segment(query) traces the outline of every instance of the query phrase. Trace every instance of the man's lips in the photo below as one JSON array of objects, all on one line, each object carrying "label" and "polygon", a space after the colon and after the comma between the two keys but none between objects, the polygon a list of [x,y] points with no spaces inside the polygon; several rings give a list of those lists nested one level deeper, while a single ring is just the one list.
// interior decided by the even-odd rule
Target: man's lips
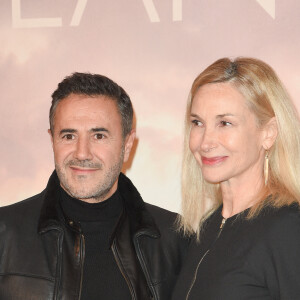
[{"label": "man's lips", "polygon": [[78,173],[91,173],[99,170],[99,168],[84,168],[76,166],[70,166],[70,169],[75,172]]},{"label": "man's lips", "polygon": [[208,157],[210,158],[202,156],[201,157],[202,163],[205,165],[216,165],[222,162],[228,158],[228,156],[224,156]]}]

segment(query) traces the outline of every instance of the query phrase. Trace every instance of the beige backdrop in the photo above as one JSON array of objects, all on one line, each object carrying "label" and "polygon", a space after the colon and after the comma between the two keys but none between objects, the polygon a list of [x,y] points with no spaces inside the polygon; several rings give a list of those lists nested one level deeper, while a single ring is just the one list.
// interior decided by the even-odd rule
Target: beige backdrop
[{"label": "beige backdrop", "polygon": [[138,141],[132,165],[127,174],[134,182],[146,201],[175,211],[179,210],[180,194],[180,159],[182,147],[183,118],[187,96],[192,81],[201,70],[220,57],[253,56],[264,60],[274,67],[286,85],[296,104],[300,108],[300,0],[118,0],[110,1],[86,0],[1,0],[0,19],[0,56],[1,74],[0,129],[2,162],[0,166],[0,205],[6,205],[23,199],[39,192],[44,188],[53,169],[52,151],[47,133],[50,96],[62,78],[75,71],[87,71],[106,75],[122,85],[131,97],[136,112]]}]

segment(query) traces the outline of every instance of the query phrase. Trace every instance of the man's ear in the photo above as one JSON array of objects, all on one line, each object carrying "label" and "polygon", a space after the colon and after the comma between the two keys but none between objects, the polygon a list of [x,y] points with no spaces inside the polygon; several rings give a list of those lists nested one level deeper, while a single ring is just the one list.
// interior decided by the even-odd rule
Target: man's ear
[{"label": "man's ear", "polygon": [[127,162],[128,159],[136,136],[136,133],[134,129],[126,136],[124,144],[124,162]]},{"label": "man's ear", "polygon": [[52,146],[53,148],[53,137],[51,129],[48,129],[48,133],[50,137]]},{"label": "man's ear", "polygon": [[278,129],[277,124],[276,117],[272,117],[264,126],[264,130],[263,128],[264,133],[263,148],[267,150],[271,148],[273,145],[277,137],[278,133]]}]

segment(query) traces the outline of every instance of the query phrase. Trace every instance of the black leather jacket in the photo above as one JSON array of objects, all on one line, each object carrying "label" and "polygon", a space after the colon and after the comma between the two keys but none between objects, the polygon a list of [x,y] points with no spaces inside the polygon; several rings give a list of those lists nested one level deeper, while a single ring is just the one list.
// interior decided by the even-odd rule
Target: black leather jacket
[{"label": "black leather jacket", "polygon": [[[80,299],[85,250],[84,249],[84,238],[79,226],[70,220],[62,221],[57,208],[56,185],[57,176],[55,171],[50,178],[46,189],[41,193],[31,198],[12,205],[0,208],[0,300],[44,300],[48,299],[73,300]],[[133,299],[140,300],[169,300],[187,247],[187,241],[180,237],[172,228],[176,215],[163,209],[144,203],[138,192],[126,175],[120,174],[118,188],[123,199],[125,208],[116,228],[111,240],[111,247],[118,266],[128,285]]]}]

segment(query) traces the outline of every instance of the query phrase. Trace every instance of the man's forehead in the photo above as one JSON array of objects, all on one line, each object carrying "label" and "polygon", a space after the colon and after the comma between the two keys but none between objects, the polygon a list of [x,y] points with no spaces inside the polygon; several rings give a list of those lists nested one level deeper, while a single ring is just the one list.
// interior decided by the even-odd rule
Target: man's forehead
[{"label": "man's forehead", "polygon": [[113,105],[117,106],[116,101],[116,99],[108,96],[106,95],[93,95],[77,94],[71,93],[71,94],[64,98],[60,100],[57,107],[66,103],[72,103],[73,106],[76,102],[77,105],[85,105],[90,102],[96,102],[105,103],[107,102]]},{"label": "man's forehead", "polygon": [[72,94],[62,100],[58,105],[56,109],[56,114],[60,113],[63,115],[68,113],[71,115],[77,115],[81,113],[79,112],[86,113],[90,113],[94,114],[103,112],[104,113],[115,114],[119,114],[117,105],[115,100],[109,97],[100,95],[101,96],[92,96]]},{"label": "man's forehead", "polygon": [[61,101],[57,107],[56,112],[54,118],[54,122],[58,127],[65,126],[72,128],[75,124],[80,126],[85,125],[86,127],[93,128],[106,127],[113,123],[114,127],[118,122],[121,127],[121,117],[118,110],[115,100],[105,96],[97,96],[75,95],[73,94],[66,98]]}]

